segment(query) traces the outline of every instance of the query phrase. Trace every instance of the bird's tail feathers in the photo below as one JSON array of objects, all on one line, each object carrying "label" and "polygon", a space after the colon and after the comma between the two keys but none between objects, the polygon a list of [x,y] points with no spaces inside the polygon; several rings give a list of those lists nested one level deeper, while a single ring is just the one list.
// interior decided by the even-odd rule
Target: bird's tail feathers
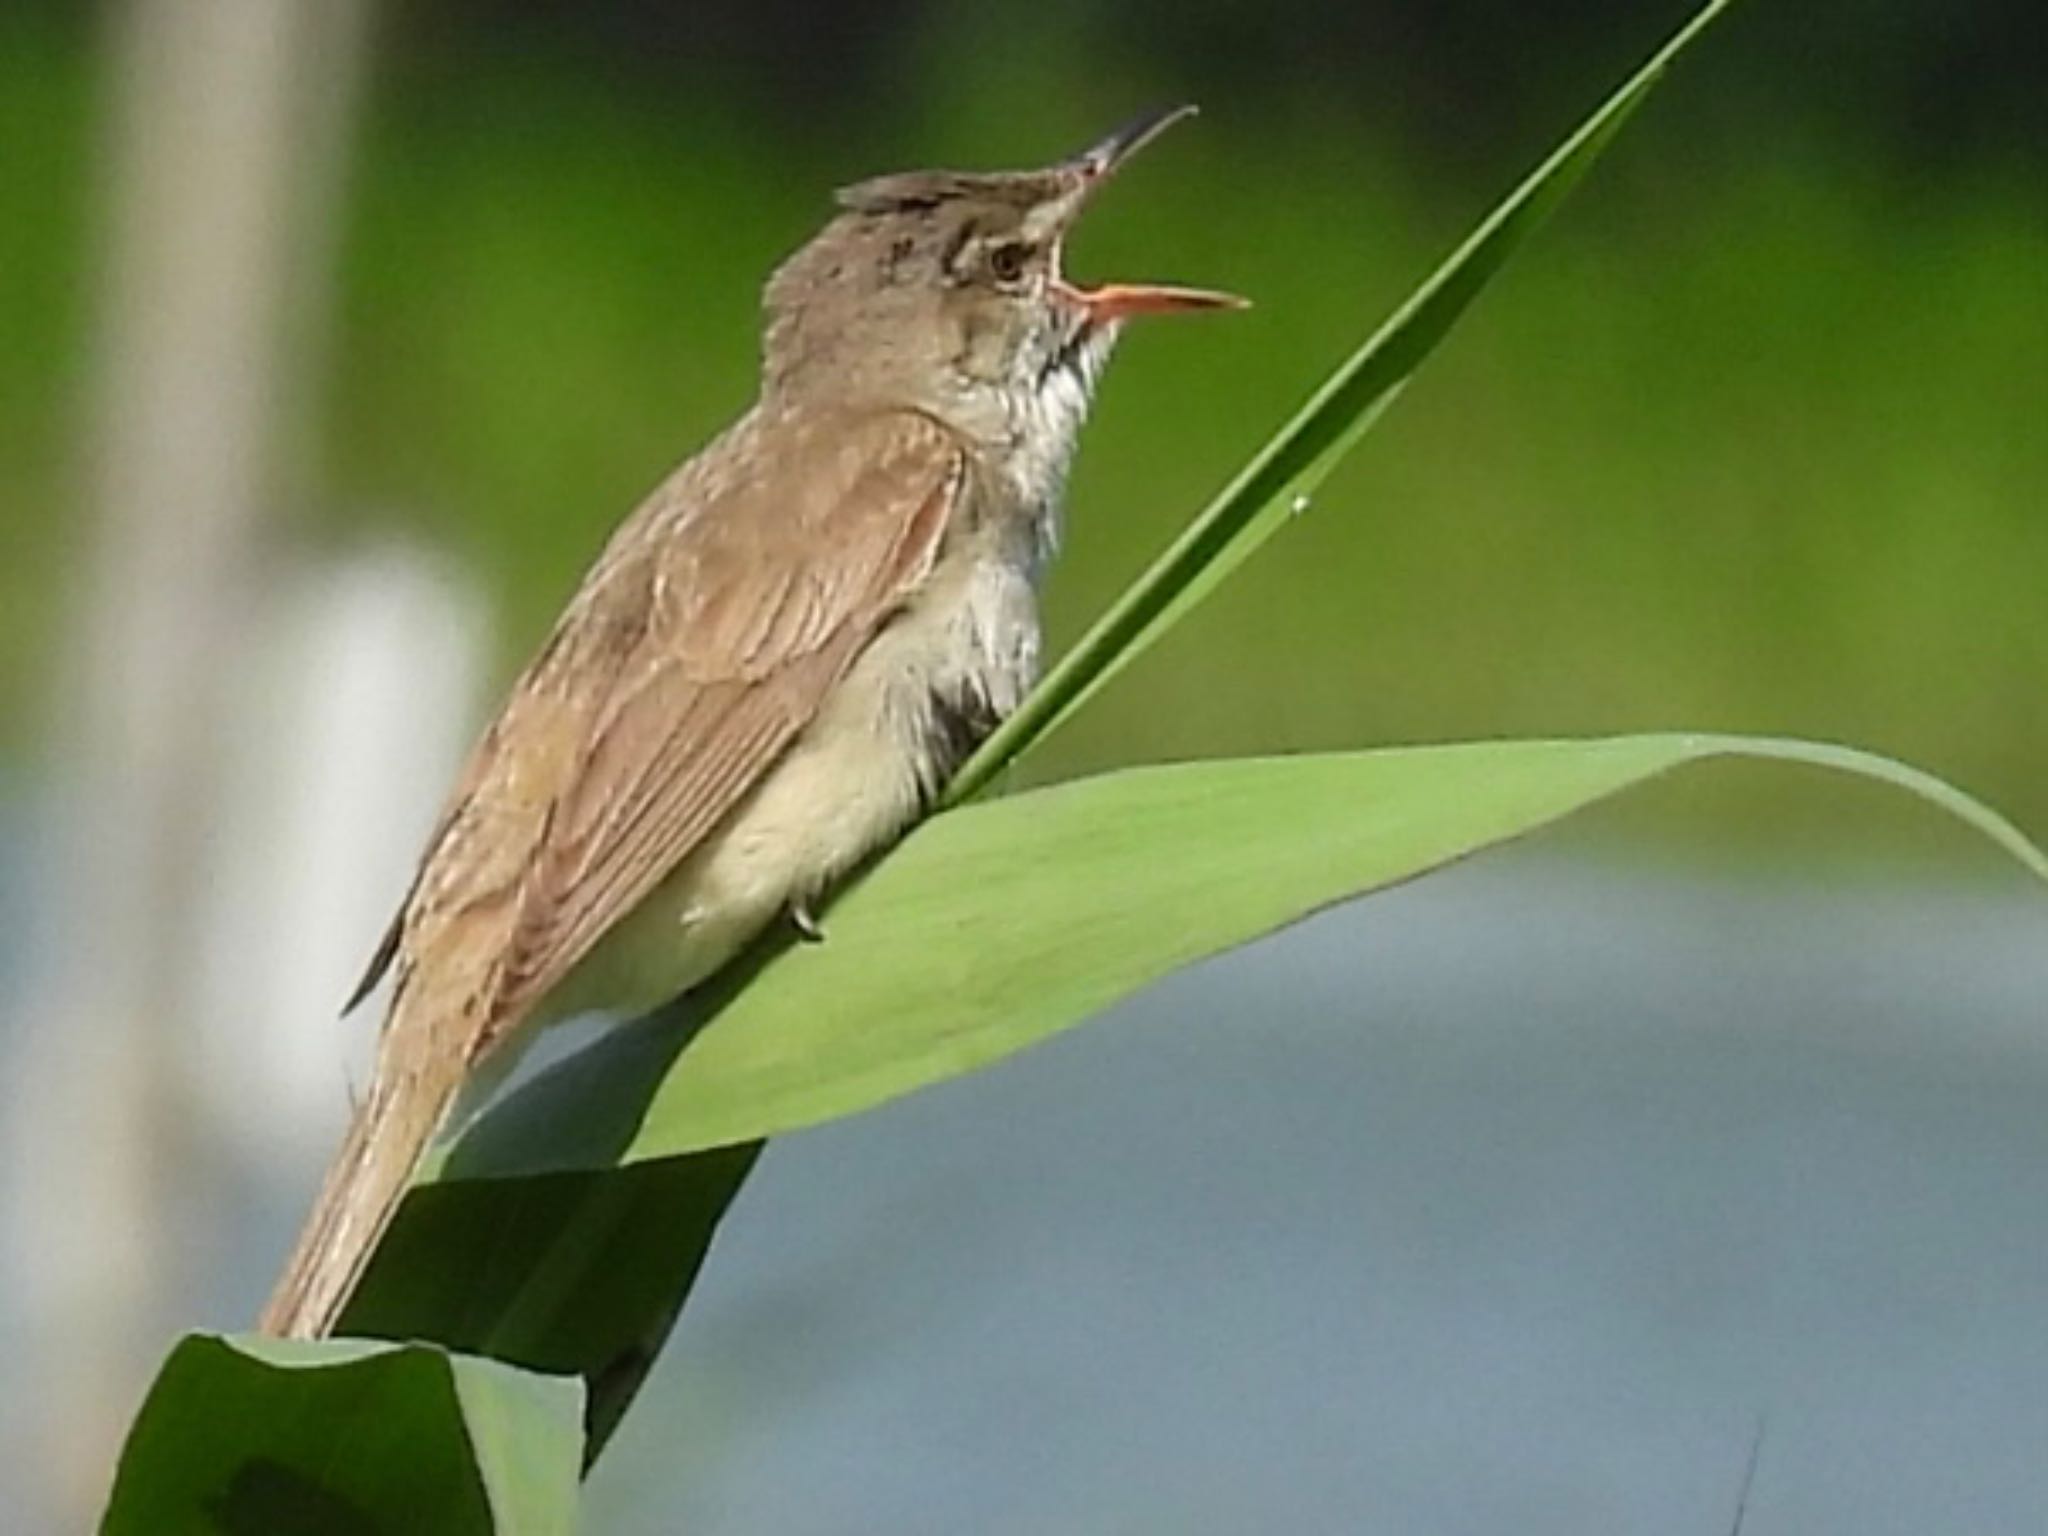
[{"label": "bird's tail feathers", "polygon": [[356,1111],[312,1211],[258,1324],[263,1332],[282,1338],[317,1339],[331,1333],[456,1095],[462,1076],[459,1066],[393,1060],[409,1033],[395,1017],[386,1031],[380,1058],[368,1095]]}]

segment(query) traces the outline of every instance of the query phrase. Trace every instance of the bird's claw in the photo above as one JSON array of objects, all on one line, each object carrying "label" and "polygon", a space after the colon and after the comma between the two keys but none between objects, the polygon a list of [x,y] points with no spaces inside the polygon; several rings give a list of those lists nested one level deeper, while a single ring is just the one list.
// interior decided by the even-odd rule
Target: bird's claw
[{"label": "bird's claw", "polygon": [[808,944],[822,942],[827,936],[807,900],[792,901],[789,910],[790,919],[800,939]]}]

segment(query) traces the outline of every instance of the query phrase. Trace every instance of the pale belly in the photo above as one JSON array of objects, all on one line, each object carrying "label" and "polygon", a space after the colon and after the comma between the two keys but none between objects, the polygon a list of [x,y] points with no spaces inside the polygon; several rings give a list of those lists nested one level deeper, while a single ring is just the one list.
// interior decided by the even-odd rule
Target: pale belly
[{"label": "pale belly", "polygon": [[873,852],[896,839],[921,815],[960,760],[992,723],[1011,712],[1035,676],[1039,647],[1035,597],[1025,573],[1003,564],[965,562],[937,573],[915,605],[878,635],[822,706],[819,715],[720,828],[672,872],[646,900],[611,929],[538,1010],[537,1023],[598,1009],[631,1016],[653,1009],[706,979],[795,903],[810,903]]}]

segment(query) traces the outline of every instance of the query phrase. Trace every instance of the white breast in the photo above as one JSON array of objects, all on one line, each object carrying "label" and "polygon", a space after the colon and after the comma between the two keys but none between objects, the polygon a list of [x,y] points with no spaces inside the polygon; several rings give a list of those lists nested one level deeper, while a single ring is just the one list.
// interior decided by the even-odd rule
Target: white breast
[{"label": "white breast", "polygon": [[1003,460],[1017,504],[1030,510],[1035,580],[1057,550],[1066,477],[1092,402],[1094,390],[1117,339],[1118,328],[1113,324],[1096,328],[1059,364],[1037,373],[1008,393],[1008,451]]}]

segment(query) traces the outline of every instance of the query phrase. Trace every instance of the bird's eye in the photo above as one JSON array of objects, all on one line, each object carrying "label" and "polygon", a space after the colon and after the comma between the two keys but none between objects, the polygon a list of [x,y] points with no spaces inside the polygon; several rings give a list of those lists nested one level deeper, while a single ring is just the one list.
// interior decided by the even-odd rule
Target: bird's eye
[{"label": "bird's eye", "polygon": [[1007,285],[1016,283],[1025,275],[1030,255],[1029,248],[1021,243],[1011,242],[992,247],[988,259],[990,273],[998,283]]}]

